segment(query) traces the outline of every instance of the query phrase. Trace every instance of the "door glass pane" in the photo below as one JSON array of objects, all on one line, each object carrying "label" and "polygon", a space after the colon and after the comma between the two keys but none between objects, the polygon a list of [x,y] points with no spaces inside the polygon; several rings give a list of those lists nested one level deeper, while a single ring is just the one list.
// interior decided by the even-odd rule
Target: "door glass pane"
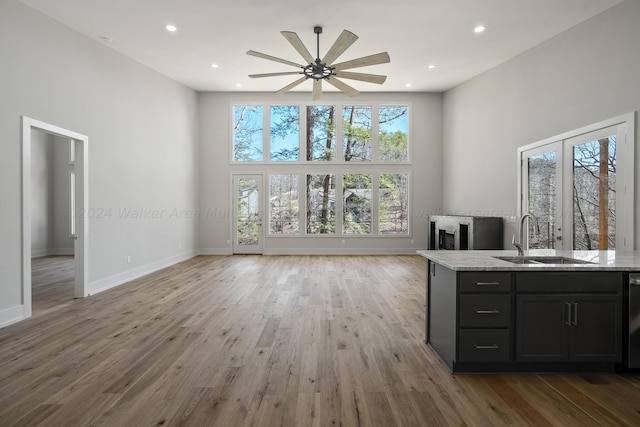
[{"label": "door glass pane", "polygon": [[534,249],[550,249],[554,248],[556,226],[555,228],[556,208],[556,152],[554,151],[532,156],[528,158],[528,212],[538,219],[539,231],[535,229],[535,221],[529,221],[529,248]]},{"label": "door glass pane", "polygon": [[335,234],[335,175],[331,174],[310,174],[306,175],[307,193],[307,217],[306,230],[307,234]]},{"label": "door glass pane", "polygon": [[259,180],[254,178],[239,178],[237,184],[237,234],[237,245],[257,245],[259,242],[260,218],[259,205]]},{"label": "door glass pane", "polygon": [[269,207],[270,211],[269,218],[269,233],[274,235],[295,234],[299,232],[298,216],[299,210],[298,187],[298,174],[274,174],[270,176],[270,188]]},{"label": "door glass pane", "polygon": [[615,249],[615,227],[616,137],[612,136],[574,146],[573,153],[573,249],[580,250],[600,250]]},{"label": "door glass pane", "polygon": [[346,234],[371,234],[372,230],[372,174],[343,174],[343,232]]}]

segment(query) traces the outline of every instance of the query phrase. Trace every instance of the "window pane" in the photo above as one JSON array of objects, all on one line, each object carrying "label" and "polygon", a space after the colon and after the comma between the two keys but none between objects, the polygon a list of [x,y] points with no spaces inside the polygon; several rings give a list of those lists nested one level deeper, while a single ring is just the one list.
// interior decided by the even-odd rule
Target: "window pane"
[{"label": "window pane", "polygon": [[371,124],[372,110],[372,106],[345,106],[343,109],[343,152],[345,161],[371,161],[371,148],[372,128]]},{"label": "window pane", "polygon": [[299,161],[299,106],[272,106],[270,110],[270,159],[273,161]]},{"label": "window pane", "polygon": [[380,161],[408,161],[408,106],[380,106],[379,117],[379,137]]},{"label": "window pane", "polygon": [[408,193],[408,174],[380,174],[379,181],[379,234],[408,234],[409,230]]},{"label": "window pane", "polygon": [[372,216],[372,202],[371,198],[372,192],[372,174],[343,174],[343,232],[346,234],[371,234],[372,230],[371,224]]},{"label": "window pane", "polygon": [[306,230],[307,234],[331,234],[335,233],[335,176],[332,174],[315,174],[313,175],[306,175],[307,201]]},{"label": "window pane", "polygon": [[555,222],[556,214],[556,151],[539,154],[528,158],[528,212],[538,219],[539,233],[535,226],[535,221],[529,220],[529,228],[528,232],[530,249],[553,249],[556,238],[555,232],[556,232]]},{"label": "window pane", "polygon": [[270,234],[297,234],[299,231],[299,225],[298,216],[299,210],[298,187],[298,174],[277,174],[270,176],[270,198],[269,203],[270,209],[269,222],[270,220],[269,231]]},{"label": "window pane", "polygon": [[573,249],[580,250],[600,250],[615,249],[615,215],[616,153],[616,137],[614,136],[581,144],[574,147],[573,156],[573,205],[574,209],[573,234]]},{"label": "window pane", "polygon": [[234,161],[259,161],[263,160],[263,134],[263,111],[262,106],[234,106],[234,126],[233,131],[234,141],[233,145],[234,151]]},{"label": "window pane", "polygon": [[306,160],[311,161],[329,161],[334,159],[335,153],[335,106],[307,106],[307,115]]}]

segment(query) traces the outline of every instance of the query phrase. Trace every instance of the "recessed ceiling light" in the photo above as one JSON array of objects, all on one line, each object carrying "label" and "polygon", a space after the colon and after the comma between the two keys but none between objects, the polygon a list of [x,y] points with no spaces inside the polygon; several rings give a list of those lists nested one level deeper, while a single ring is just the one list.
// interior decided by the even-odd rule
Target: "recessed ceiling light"
[{"label": "recessed ceiling light", "polygon": [[177,27],[175,25],[169,24],[165,26],[166,30],[171,32],[175,32],[177,31]]},{"label": "recessed ceiling light", "polygon": [[215,63],[212,63],[210,64],[211,68],[215,68],[214,69],[219,67],[219,65]]},{"label": "recessed ceiling light", "polygon": [[408,88],[412,86],[412,83],[407,83],[405,86]]},{"label": "recessed ceiling light", "polygon": [[486,30],[486,26],[482,25],[479,25],[475,27],[474,30],[475,33],[481,33],[485,31]]},{"label": "recessed ceiling light", "polygon": [[429,66],[428,64],[428,69],[435,69],[436,67],[436,65],[434,64],[430,64]]},{"label": "recessed ceiling light", "polygon": [[236,83],[235,87],[236,86],[237,87],[241,87],[242,86],[241,83]]}]

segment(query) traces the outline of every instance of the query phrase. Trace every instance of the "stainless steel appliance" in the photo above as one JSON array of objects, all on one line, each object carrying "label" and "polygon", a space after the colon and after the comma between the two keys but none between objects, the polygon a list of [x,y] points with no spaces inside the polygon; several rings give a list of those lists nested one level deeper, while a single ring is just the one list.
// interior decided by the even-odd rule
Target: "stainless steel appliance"
[{"label": "stainless steel appliance", "polygon": [[628,297],[629,315],[628,351],[628,362],[627,366],[630,368],[640,368],[640,273],[629,273]]}]

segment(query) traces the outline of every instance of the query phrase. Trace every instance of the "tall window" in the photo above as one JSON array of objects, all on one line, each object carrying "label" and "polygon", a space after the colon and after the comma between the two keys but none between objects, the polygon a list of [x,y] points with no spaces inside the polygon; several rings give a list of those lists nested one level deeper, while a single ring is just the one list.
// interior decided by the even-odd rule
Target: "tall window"
[{"label": "tall window", "polygon": [[299,197],[298,186],[299,178],[297,174],[272,174],[269,180],[270,186],[269,209],[269,233],[284,235],[299,234]]},{"label": "tall window", "polygon": [[379,180],[379,199],[378,203],[379,211],[379,234],[407,234],[409,230],[408,189],[408,178],[407,174],[381,174]]},{"label": "tall window", "polygon": [[371,146],[372,142],[372,106],[345,106],[343,109],[343,153],[345,161],[372,161],[372,156]]},{"label": "tall window", "polygon": [[379,113],[379,137],[380,159],[384,161],[408,161],[408,118],[406,106],[380,106]]},{"label": "tall window", "polygon": [[306,151],[306,160],[311,161],[330,161],[334,159],[335,155],[335,106],[307,106],[307,115],[306,120],[307,124]]},{"label": "tall window", "polygon": [[252,106],[238,106],[234,107],[233,135],[233,157],[235,161],[261,161],[263,158],[263,119],[262,106],[256,105]]},{"label": "tall window", "polygon": [[363,234],[367,235],[372,233],[372,174],[343,174],[343,232],[346,234]]},{"label": "tall window", "polygon": [[270,105],[233,105],[233,141],[231,161],[237,169],[244,165],[255,174],[257,164],[263,165],[268,179],[269,196],[266,208],[265,229],[269,236],[408,236],[410,232],[410,136],[409,105],[371,104],[362,105],[352,104],[318,105],[310,104]]},{"label": "tall window", "polygon": [[270,113],[270,159],[273,161],[299,161],[299,142],[300,138],[299,123],[300,119],[299,106],[272,106]]},{"label": "tall window", "polygon": [[306,228],[307,234],[331,234],[335,233],[335,175],[331,174],[306,174],[307,191],[306,196],[307,215]]}]

